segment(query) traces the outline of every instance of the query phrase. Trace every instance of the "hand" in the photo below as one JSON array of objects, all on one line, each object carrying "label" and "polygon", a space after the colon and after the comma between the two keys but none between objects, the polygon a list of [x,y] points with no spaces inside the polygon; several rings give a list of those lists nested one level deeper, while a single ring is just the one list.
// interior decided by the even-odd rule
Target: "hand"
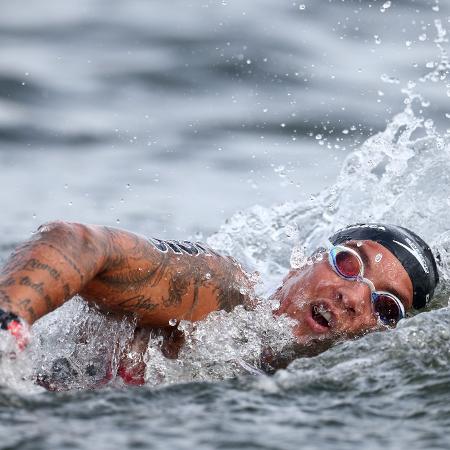
[{"label": "hand", "polygon": [[18,347],[20,351],[23,351],[29,342],[30,338],[30,333],[29,326],[23,319],[19,318],[16,314],[2,310],[0,308],[0,328],[9,332],[15,339]]}]

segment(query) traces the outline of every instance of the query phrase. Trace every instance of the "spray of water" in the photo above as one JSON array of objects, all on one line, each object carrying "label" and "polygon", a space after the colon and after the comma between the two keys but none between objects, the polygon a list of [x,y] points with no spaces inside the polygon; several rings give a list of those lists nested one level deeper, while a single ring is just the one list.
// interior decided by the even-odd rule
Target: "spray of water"
[{"label": "spray of water", "polygon": [[[450,232],[447,212],[450,206],[450,149],[448,132],[440,133],[433,122],[426,118],[426,109],[430,103],[421,92],[430,83],[436,90],[440,83],[445,85],[450,66],[445,47],[448,40],[443,24],[438,19],[435,23],[437,34],[435,41],[440,59],[430,67],[431,71],[415,82],[410,80],[402,91],[405,95],[405,108],[391,120],[384,131],[371,137],[357,150],[348,155],[336,183],[307,202],[285,204],[271,208],[257,206],[233,216],[207,243],[222,253],[232,255],[248,269],[261,274],[257,292],[261,302],[253,312],[239,307],[230,313],[214,312],[203,321],[195,324],[183,321],[176,325],[185,335],[186,340],[177,360],[167,359],[161,352],[161,337],[152,335],[145,357],[147,362],[146,379],[152,385],[197,380],[223,379],[245,373],[258,373],[261,365],[261,354],[267,347],[282,354],[292,345],[292,322],[285,317],[273,317],[273,306],[268,299],[289,267],[297,268],[312,261],[307,257],[318,247],[326,245],[327,236],[345,224],[362,221],[384,221],[404,225],[415,230],[431,244],[437,255],[442,283],[433,307],[447,305],[450,279]],[[132,320],[109,317],[88,306],[82,299],[76,298],[33,326],[34,340],[32,346],[19,358],[7,336],[2,336],[0,377],[12,386],[37,378],[45,387],[86,388],[99,386],[105,380],[114,379],[119,359],[133,336],[135,325]],[[399,338],[412,335],[413,331],[399,327]]]},{"label": "spray of water", "polygon": [[177,327],[185,333],[186,341],[177,359],[167,360],[161,353],[161,341],[157,338],[151,339],[147,354],[147,364],[146,379],[149,384],[171,383],[229,378],[246,373],[259,373],[261,365],[261,355],[264,350],[268,349],[277,354],[283,354],[290,349],[293,339],[291,331],[294,322],[286,317],[274,318],[270,302],[262,302],[254,310],[248,311],[239,305],[232,312],[218,311],[211,314],[204,320],[194,324],[183,320]]}]

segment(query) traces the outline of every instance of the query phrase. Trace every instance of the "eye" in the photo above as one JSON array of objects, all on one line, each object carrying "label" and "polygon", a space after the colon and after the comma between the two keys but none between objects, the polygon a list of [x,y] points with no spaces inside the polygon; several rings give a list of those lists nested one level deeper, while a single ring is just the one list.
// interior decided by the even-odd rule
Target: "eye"
[{"label": "eye", "polygon": [[341,274],[346,277],[355,277],[359,275],[360,269],[360,265],[359,261],[356,256],[348,251],[340,251],[336,256],[336,266]]},{"label": "eye", "polygon": [[381,321],[386,325],[391,326],[395,326],[398,322],[404,315],[397,301],[389,295],[373,293],[375,301],[373,304],[375,311],[378,315]]}]

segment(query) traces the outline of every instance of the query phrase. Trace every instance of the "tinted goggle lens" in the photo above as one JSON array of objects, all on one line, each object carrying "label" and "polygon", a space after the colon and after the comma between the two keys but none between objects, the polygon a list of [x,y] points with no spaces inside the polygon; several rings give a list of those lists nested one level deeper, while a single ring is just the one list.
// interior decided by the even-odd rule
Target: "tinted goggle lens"
[{"label": "tinted goggle lens", "polygon": [[368,280],[363,278],[364,274],[364,266],[358,255],[353,250],[343,247],[337,246],[330,249],[330,261],[334,267],[335,271],[343,277],[349,279],[357,280],[359,279],[364,282],[369,283],[369,288],[371,285],[373,307],[375,312],[379,317],[382,323],[386,325],[393,326],[397,324],[399,320],[405,317],[404,307],[400,301],[393,295],[387,292],[375,291],[372,283]]},{"label": "tinted goggle lens", "polygon": [[336,268],[342,276],[349,278],[357,278],[361,273],[361,263],[357,256],[351,252],[346,250],[336,250],[333,255],[334,264]]},{"label": "tinted goggle lens", "polygon": [[396,325],[400,319],[404,318],[404,313],[403,308],[399,305],[399,301],[387,294],[374,292],[372,294],[373,306],[376,313],[384,324],[392,326]]}]

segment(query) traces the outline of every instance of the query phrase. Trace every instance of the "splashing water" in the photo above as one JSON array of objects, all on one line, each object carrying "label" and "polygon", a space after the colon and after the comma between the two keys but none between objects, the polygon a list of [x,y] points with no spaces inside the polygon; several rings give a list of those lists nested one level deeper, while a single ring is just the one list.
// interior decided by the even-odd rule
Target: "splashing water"
[{"label": "splashing water", "polygon": [[114,317],[103,314],[87,304],[83,299],[76,297],[54,312],[44,317],[33,326],[34,338],[27,351],[27,357],[33,361],[33,372],[27,376],[32,379],[37,379],[39,383],[49,389],[77,389],[98,387],[113,378],[117,371],[120,357],[124,350],[134,337],[135,323],[129,318],[118,319]]},{"label": "splashing water", "polygon": [[[256,206],[244,213],[235,214],[208,242],[223,252],[229,253],[265,274],[267,289],[290,267],[291,248],[303,258],[319,246],[327,244],[327,237],[340,228],[350,223],[365,221],[376,221],[402,224],[415,230],[434,247],[448,245],[448,222],[446,213],[450,204],[450,185],[449,181],[450,165],[449,133],[439,134],[423,115],[424,109],[421,104],[427,101],[416,89],[429,83],[437,83],[446,79],[450,66],[443,44],[448,41],[441,21],[435,20],[437,35],[435,40],[440,60],[433,66],[433,70],[421,78],[417,84],[410,82],[402,92],[406,95],[404,111],[394,116],[384,131],[367,139],[359,149],[349,154],[344,163],[336,183],[307,202],[285,204],[271,208]],[[283,231],[288,225],[298,230],[298,241],[292,244]],[[442,260],[449,253],[442,250],[441,268],[449,263]]]},{"label": "splashing water", "polygon": [[[432,82],[435,89],[439,83],[445,83],[450,65],[444,45],[448,40],[441,22],[436,19],[437,36],[435,40],[440,56],[430,72],[415,82],[410,81],[402,91],[405,95],[405,110],[394,116],[384,131],[369,138],[360,148],[348,155],[335,184],[307,202],[289,203],[270,208],[258,206],[234,215],[207,243],[217,250],[233,256],[245,267],[262,274],[257,290],[261,299],[268,298],[280,281],[282,275],[291,267],[299,267],[308,261],[307,255],[319,246],[326,244],[327,237],[337,229],[350,223],[365,221],[377,221],[401,224],[415,230],[429,242],[436,253],[442,282],[435,300],[430,307],[447,306],[450,287],[450,236],[448,214],[450,203],[450,149],[448,133],[440,134],[424,113],[429,103],[418,89]],[[132,320],[109,317],[88,306],[82,299],[76,298],[58,310],[42,319],[33,328],[34,340],[23,356],[17,356],[7,336],[2,336],[0,375],[11,386],[19,388],[24,381],[36,378],[49,388],[62,383],[65,388],[83,388],[96,387],[115,376],[120,355],[132,339],[135,326]],[[264,299],[254,311],[247,311],[240,307],[229,313],[222,311],[212,313],[204,321],[194,324],[183,321],[177,327],[185,333],[186,341],[177,360],[169,360],[162,355],[160,337],[151,337],[146,356],[146,379],[150,385],[234,377],[242,373],[259,373],[261,351],[265,346],[282,353],[293,341],[291,333],[292,321],[284,317],[275,318],[272,313],[273,305]],[[423,359],[427,353],[426,343],[433,339],[417,331],[433,319],[441,340],[448,340],[448,310],[445,314],[417,317],[400,325],[385,338],[379,333],[366,337],[355,343],[342,344],[318,357],[324,366],[339,372],[377,364],[377,359],[363,359],[352,362],[348,370],[343,354],[351,346],[364,349],[379,340],[388,352],[394,352],[396,342],[425,348]],[[294,380],[282,372],[273,379],[275,384],[287,386],[290,382],[299,383],[298,372],[302,372],[301,383],[312,373],[307,367],[314,363],[314,376],[317,376],[317,363],[302,359],[292,364],[289,371],[298,374]],[[447,364],[450,359],[446,353],[442,364]],[[387,352],[378,352],[380,358],[385,358]]]},{"label": "splashing water", "polygon": [[264,348],[269,348],[277,354],[282,354],[293,342],[291,331],[294,321],[285,317],[274,318],[270,302],[260,303],[254,311],[247,311],[241,306],[236,307],[232,312],[219,311],[211,313],[205,320],[194,324],[183,320],[177,327],[185,333],[186,342],[179,355],[178,359],[168,360],[163,356],[160,350],[161,341],[157,338],[150,340],[147,356],[147,364],[146,379],[149,384],[171,383],[229,378],[246,373],[259,373],[261,353]]}]

